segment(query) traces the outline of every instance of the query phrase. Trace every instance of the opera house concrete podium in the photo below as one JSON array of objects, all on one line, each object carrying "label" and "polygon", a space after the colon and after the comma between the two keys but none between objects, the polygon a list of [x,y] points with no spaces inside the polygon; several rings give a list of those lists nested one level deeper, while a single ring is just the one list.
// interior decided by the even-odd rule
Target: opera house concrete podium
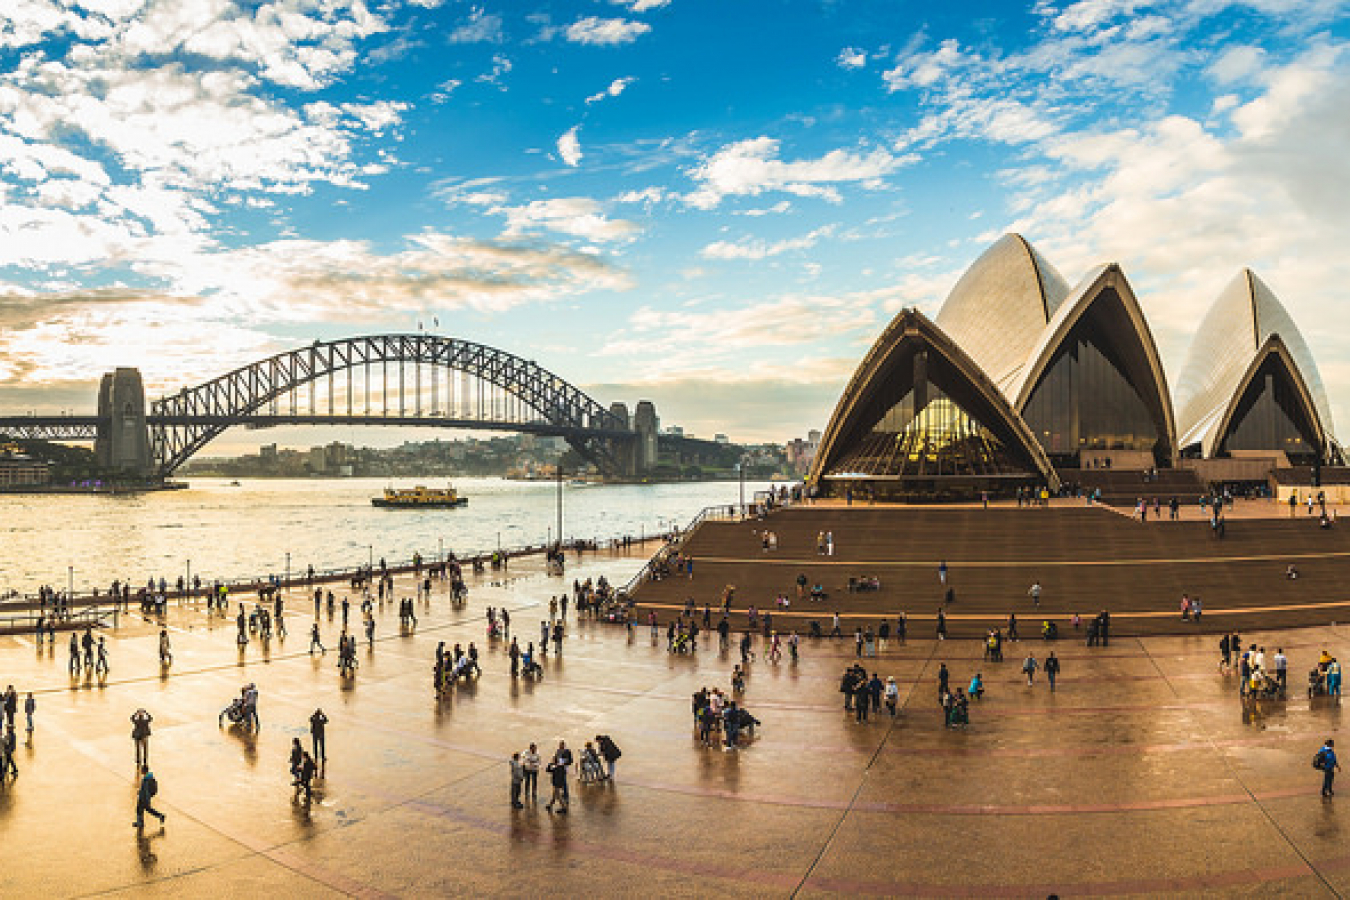
[{"label": "opera house concrete podium", "polygon": [[934,321],[911,309],[902,311],[879,337],[848,384],[822,437],[809,480],[828,495],[861,494],[881,500],[1005,495],[1016,488],[1091,483],[1090,473],[1112,470],[1165,472],[1168,485],[1199,488],[1205,483],[1263,482],[1272,470],[1341,463],[1341,452],[1332,435],[1330,412],[1313,357],[1296,326],[1271,289],[1246,270],[1219,295],[1197,331],[1177,388],[1178,418],[1162,362],[1142,308],[1121,267],[1113,262],[1093,268],[1074,288],[1020,235],[1006,235],[984,252],[956,284]]}]

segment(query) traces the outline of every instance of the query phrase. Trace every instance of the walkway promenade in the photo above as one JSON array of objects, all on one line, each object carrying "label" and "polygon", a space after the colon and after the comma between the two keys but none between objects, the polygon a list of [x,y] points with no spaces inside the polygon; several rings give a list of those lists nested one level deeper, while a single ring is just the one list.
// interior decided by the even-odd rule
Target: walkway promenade
[{"label": "walkway promenade", "polygon": [[[453,612],[440,586],[414,634],[399,635],[396,604],[380,613],[374,651],[361,642],[359,672],[350,682],[337,677],[335,655],[306,654],[311,607],[296,594],[288,604],[289,638],[236,652],[233,621],[172,609],[173,674],[160,677],[154,627],[133,615],[110,634],[112,676],[102,684],[67,677],[65,645],[38,653],[27,636],[0,637],[5,683],[38,696],[37,732],[16,754],[21,775],[0,790],[0,827],[10,865],[0,867],[0,893],[9,896],[387,896],[512,895],[1035,897],[1049,895],[1338,896],[1350,891],[1350,854],[1340,829],[1342,799],[1323,802],[1309,759],[1326,736],[1340,736],[1340,708],[1300,696],[1242,711],[1233,678],[1216,674],[1217,640],[1209,635],[1113,640],[1106,649],[1059,642],[1064,667],[1057,694],[1018,676],[1021,653],[1046,650],[1041,641],[1010,645],[1005,664],[984,664],[975,640],[895,644],[866,666],[901,683],[901,715],[860,725],[841,709],[839,674],[854,659],[851,642],[804,642],[799,665],[753,663],[744,702],[764,723],[755,741],[736,753],[703,749],[690,732],[689,695],[703,685],[728,687],[732,657],[706,648],[691,656],[671,656],[647,632],[574,621],[562,657],[549,656],[542,683],[511,682],[501,646],[486,649],[482,615],[486,605],[509,607],[518,636],[536,640],[549,596],[564,582],[522,564],[505,576],[470,576],[470,604]],[[506,757],[534,740],[546,751],[561,737],[576,749],[599,733],[609,733],[624,751],[615,785],[574,786],[570,816],[508,808]],[[327,771],[311,808],[293,802],[285,756],[316,705],[329,715]],[[139,706],[155,715],[150,754],[168,823],[136,835],[129,716]],[[429,689],[433,649],[441,640],[483,647],[485,676],[438,705]],[[944,661],[959,685],[980,669],[989,688],[965,732],[944,729],[936,702],[936,671]],[[1243,637],[1287,652],[1296,686],[1322,646],[1344,656],[1350,628],[1325,627]],[[261,689],[259,736],[217,726],[217,713],[247,680]],[[622,583],[641,559],[587,558],[567,579],[603,573]],[[320,618],[330,647],[338,629]]]}]

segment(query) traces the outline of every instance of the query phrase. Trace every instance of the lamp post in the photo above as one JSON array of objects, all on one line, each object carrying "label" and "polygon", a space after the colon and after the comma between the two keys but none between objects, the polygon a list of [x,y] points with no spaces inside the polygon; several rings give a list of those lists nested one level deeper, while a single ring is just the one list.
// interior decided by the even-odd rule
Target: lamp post
[{"label": "lamp post", "polygon": [[563,541],[563,472],[560,458],[556,471],[557,479],[557,531],[559,548],[561,549]]},{"label": "lamp post", "polygon": [[737,464],[739,477],[739,502],[741,515],[744,516],[745,506],[745,459],[744,455]]},{"label": "lamp post", "polygon": [[371,573],[373,573],[373,544],[368,545],[369,559],[368,564],[368,568]]},{"label": "lamp post", "polygon": [[73,602],[74,597],[73,586],[73,574],[74,568],[73,565],[68,566],[68,589],[67,598],[68,602]]},{"label": "lamp post", "polygon": [[443,537],[438,539],[438,562],[443,564],[445,560],[444,545],[444,540]]},{"label": "lamp post", "polygon": [[285,556],[285,572],[283,584],[283,591],[288,590],[290,578],[290,569],[291,555],[288,551]]},{"label": "lamp post", "polygon": [[186,559],[186,570],[185,593],[191,596],[192,588],[191,563],[190,559]]}]

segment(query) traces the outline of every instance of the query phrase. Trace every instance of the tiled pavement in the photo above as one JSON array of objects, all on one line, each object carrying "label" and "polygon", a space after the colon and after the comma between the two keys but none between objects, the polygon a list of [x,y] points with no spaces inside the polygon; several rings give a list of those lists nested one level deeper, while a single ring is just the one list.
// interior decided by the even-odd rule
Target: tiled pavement
[{"label": "tiled pavement", "polygon": [[[38,691],[37,731],[16,756],[22,774],[0,791],[0,895],[20,897],[100,894],[274,896],[619,895],[871,895],[1019,897],[1104,895],[1329,896],[1350,891],[1350,858],[1336,801],[1322,802],[1309,760],[1325,736],[1339,734],[1340,707],[1300,697],[1243,711],[1232,680],[1216,673],[1216,637],[1205,635],[1115,640],[1103,650],[1060,641],[1064,670],[1055,695],[1041,682],[1028,689],[1016,671],[1022,653],[1047,649],[1041,642],[1013,645],[1005,664],[984,664],[975,641],[895,643],[868,667],[902,682],[902,714],[859,726],[841,710],[837,676],[853,654],[850,642],[805,644],[799,665],[755,663],[744,700],[764,723],[757,741],[736,753],[702,749],[689,729],[689,694],[701,685],[725,685],[732,660],[714,650],[673,658],[647,634],[575,621],[561,658],[549,657],[543,683],[511,683],[501,647],[485,651],[486,676],[437,704],[428,684],[436,641],[484,643],[482,613],[487,604],[511,607],[518,633],[537,638],[542,606],[563,584],[521,564],[506,583],[475,582],[467,609],[452,611],[442,592],[424,610],[415,634],[398,635],[395,607],[381,613],[374,651],[362,647],[357,677],[341,681],[333,658],[306,654],[309,607],[297,596],[289,605],[290,638],[236,653],[233,623],[174,608],[170,615],[176,665],[167,677],[157,670],[154,630],[135,615],[111,632],[112,675],[104,684],[68,679],[64,644],[38,654],[29,638],[0,637],[0,682]],[[561,736],[575,749],[601,731],[624,748],[617,785],[577,786],[570,816],[508,808],[505,757],[533,740],[547,751]],[[129,714],[140,705],[155,715],[152,757],[168,822],[136,834]],[[293,800],[285,755],[316,705],[329,714],[329,766],[311,807]],[[990,689],[965,732],[944,730],[935,703],[935,671],[943,660],[959,685],[980,668]],[[1321,646],[1344,650],[1350,629],[1322,628],[1245,636],[1289,653],[1296,686]],[[217,725],[217,714],[245,680],[260,685],[262,729],[257,737]],[[568,574],[626,576],[639,561],[600,556]]]}]

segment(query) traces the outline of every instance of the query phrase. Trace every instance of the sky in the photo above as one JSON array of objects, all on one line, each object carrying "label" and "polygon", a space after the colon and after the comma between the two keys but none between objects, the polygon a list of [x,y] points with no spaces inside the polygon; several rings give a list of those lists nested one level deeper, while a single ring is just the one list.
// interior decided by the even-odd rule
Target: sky
[{"label": "sky", "polygon": [[[153,398],[315,339],[430,329],[532,358],[603,402],[654,399],[664,423],[749,441],[789,439],[824,426],[852,370],[893,314],[912,305],[933,316],[962,271],[1003,232],[1021,232],[1074,284],[1096,262],[1118,261],[1137,292],[1173,379],[1201,314],[1243,265],[1256,270],[1289,308],[1318,360],[1338,424],[1350,422],[1350,0],[1052,0],[943,3],[906,0],[511,0],[6,0],[0,13],[0,412],[93,412],[99,376],[117,366],[139,366]],[[284,443],[391,443],[429,434],[293,428],[270,435]],[[210,451],[257,446],[258,432],[231,432]]]}]

